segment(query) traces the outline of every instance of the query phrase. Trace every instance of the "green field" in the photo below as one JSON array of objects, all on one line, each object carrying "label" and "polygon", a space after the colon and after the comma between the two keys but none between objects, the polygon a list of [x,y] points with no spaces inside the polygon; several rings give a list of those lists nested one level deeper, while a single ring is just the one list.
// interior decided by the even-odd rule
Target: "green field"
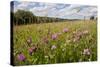
[{"label": "green field", "polygon": [[[14,65],[22,65],[39,64],[47,64],[62,63],[77,62],[92,61],[96,61],[97,59],[97,21],[93,20],[86,20],[85,22],[83,21],[70,21],[62,22],[46,23],[34,24],[24,25],[14,26],[13,31],[13,39],[14,45],[13,43],[14,54],[13,52],[14,60]],[[20,60],[18,57],[20,53],[21,54],[24,56],[24,59]]]}]

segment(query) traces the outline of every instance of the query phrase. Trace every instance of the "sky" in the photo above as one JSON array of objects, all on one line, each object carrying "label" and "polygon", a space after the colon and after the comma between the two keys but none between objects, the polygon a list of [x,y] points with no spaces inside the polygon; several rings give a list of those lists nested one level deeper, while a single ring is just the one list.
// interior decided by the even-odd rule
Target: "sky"
[{"label": "sky", "polygon": [[42,17],[46,16],[49,17],[53,17],[67,19],[84,19],[84,15],[87,19],[88,18],[91,16],[93,16],[97,17],[97,6],[82,5],[76,4],[67,4],[53,3],[40,2],[36,2],[22,1],[14,1],[14,11],[15,13],[18,9],[31,11],[34,15],[39,16],[44,16]]}]

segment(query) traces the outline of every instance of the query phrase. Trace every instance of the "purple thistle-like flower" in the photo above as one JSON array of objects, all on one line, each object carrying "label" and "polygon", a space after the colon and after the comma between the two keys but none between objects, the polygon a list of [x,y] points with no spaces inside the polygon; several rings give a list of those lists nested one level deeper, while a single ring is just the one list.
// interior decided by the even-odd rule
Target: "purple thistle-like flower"
[{"label": "purple thistle-like flower", "polygon": [[84,49],[83,54],[86,55],[90,55],[91,54],[89,49],[87,48],[88,49]]},{"label": "purple thistle-like flower", "polygon": [[51,48],[51,50],[57,49],[56,48],[56,46],[54,44]]},{"label": "purple thistle-like flower", "polygon": [[63,32],[67,33],[69,31],[68,28],[64,28],[63,31]]},{"label": "purple thistle-like flower", "polygon": [[56,40],[57,38],[57,34],[53,34],[52,37],[53,40]]},{"label": "purple thistle-like flower", "polygon": [[19,61],[24,61],[26,59],[24,55],[24,53],[23,55],[22,53],[17,56],[17,57]]}]

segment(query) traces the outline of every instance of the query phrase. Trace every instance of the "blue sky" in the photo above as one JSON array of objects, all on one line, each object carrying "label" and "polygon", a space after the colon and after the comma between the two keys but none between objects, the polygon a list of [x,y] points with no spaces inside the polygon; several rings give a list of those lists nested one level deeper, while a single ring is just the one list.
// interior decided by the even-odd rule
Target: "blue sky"
[{"label": "blue sky", "polygon": [[21,1],[14,1],[14,11],[15,13],[18,9],[27,10],[31,11],[34,15],[39,16],[43,16],[54,17],[68,19],[83,19],[84,17],[84,16],[88,18],[90,16],[97,16],[97,7],[95,6],[82,5],[72,4],[61,4],[57,3],[59,4],[55,3],[50,3],[36,2]]}]

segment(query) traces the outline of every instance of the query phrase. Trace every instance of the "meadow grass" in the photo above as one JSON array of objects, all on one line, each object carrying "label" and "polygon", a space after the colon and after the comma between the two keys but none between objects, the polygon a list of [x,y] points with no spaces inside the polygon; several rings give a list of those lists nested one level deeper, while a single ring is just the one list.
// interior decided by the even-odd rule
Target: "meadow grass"
[{"label": "meadow grass", "polygon": [[[47,64],[62,63],[77,62],[92,61],[96,61],[97,59],[97,22],[94,20],[89,20],[85,21],[71,21],[61,22],[55,23],[57,22],[51,23],[46,23],[34,24],[24,25],[14,26],[13,30],[14,36],[13,34],[13,39],[14,45],[13,43],[14,54],[13,52],[14,60],[14,65],[23,65],[40,64]],[[18,56],[21,52],[25,57],[24,61],[20,61],[18,58]],[[31,52],[31,55],[29,52],[29,47],[30,49],[33,45],[36,49],[36,50]],[[33,43],[28,44],[27,41],[28,38],[31,38],[32,42]],[[62,31],[65,29],[69,29],[68,30],[67,32]],[[55,39],[53,39],[52,38],[52,35],[55,35],[53,38],[55,37]],[[80,35],[78,34],[83,33]]]}]

